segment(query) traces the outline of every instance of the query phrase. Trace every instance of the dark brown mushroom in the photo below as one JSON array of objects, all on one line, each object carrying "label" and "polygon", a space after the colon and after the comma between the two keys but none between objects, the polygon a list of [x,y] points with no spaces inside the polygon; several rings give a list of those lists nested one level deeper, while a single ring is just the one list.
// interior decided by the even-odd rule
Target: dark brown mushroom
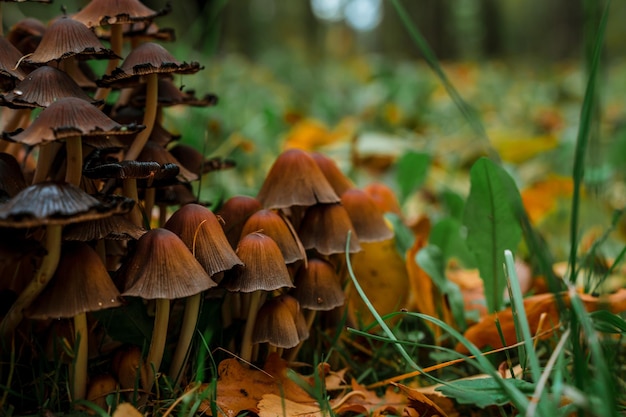
[{"label": "dark brown mushroom", "polygon": [[314,249],[319,253],[323,255],[328,255],[345,252],[348,232],[351,231],[352,235],[350,241],[349,252],[353,253],[361,250],[355,229],[345,208],[340,204],[318,204],[308,208],[302,220],[298,234],[305,249]]},{"label": "dark brown mushroom", "polygon": [[254,232],[259,231],[273,239],[281,250],[285,263],[289,264],[304,259],[305,257],[304,249],[298,237],[292,227],[287,224],[287,220],[271,210],[262,209],[251,215],[245,223],[241,233],[241,237]]},{"label": "dark brown mushroom", "polygon": [[341,195],[341,201],[347,212],[354,226],[355,231],[358,236],[360,242],[374,242],[391,239],[394,233],[386,223],[382,213],[372,198],[367,195],[364,191],[354,188],[346,191]]},{"label": "dark brown mushroom", "polygon": [[255,212],[263,208],[260,203],[255,197],[245,196],[233,196],[226,201],[216,214],[222,219],[224,232],[232,248],[236,248],[241,236],[241,231],[248,218]]}]

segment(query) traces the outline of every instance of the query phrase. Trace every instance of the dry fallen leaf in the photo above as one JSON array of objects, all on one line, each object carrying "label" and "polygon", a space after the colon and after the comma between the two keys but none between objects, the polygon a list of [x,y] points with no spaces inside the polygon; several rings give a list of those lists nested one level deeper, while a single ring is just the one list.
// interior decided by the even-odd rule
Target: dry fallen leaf
[{"label": "dry fallen leaf", "polygon": [[321,417],[328,414],[321,412],[319,405],[302,404],[286,399],[278,395],[272,394],[265,394],[258,404],[259,413],[258,413],[259,417],[275,417],[279,416],[290,417]]},{"label": "dry fallen leaf", "polygon": [[571,197],[573,190],[573,183],[571,178],[553,175],[544,180],[537,182],[531,186],[522,190],[521,195],[524,206],[532,222],[535,223],[539,222],[556,207],[557,202],[559,198],[567,198]]},{"label": "dry fallen leaf", "polygon": [[448,415],[433,401],[424,394],[416,390],[400,384],[397,384],[403,392],[407,395],[408,403],[406,410],[406,414],[411,417],[423,417],[427,416],[432,417],[448,417]]},{"label": "dry fallen leaf", "polygon": [[[517,342],[514,322],[511,307],[504,310],[484,317],[465,332],[464,336],[480,349],[490,346],[495,349],[503,347],[501,339],[495,323],[496,318],[499,320],[503,336],[507,346]],[[524,306],[531,333],[536,334],[538,330],[541,316],[545,312],[547,319],[540,330],[545,331],[557,325],[559,320],[558,307],[554,294],[549,293],[529,297],[524,300]],[[604,309],[616,314],[626,310],[626,289],[620,289],[616,293],[606,296],[596,297],[586,294],[579,295],[588,312]],[[465,346],[460,343],[456,347],[457,351],[467,354],[469,352]],[[566,306],[569,306],[570,300],[567,293],[561,293],[562,299]]]},{"label": "dry fallen leaf", "polygon": [[140,412],[133,406],[129,403],[121,403],[116,407],[115,411],[112,415],[112,417],[143,417],[143,414]]},{"label": "dry fallen leaf", "polygon": [[[237,359],[227,359],[221,362],[218,367],[218,376],[216,400],[218,408],[228,417],[234,417],[243,411],[258,413],[258,403],[266,394],[274,394],[301,404],[313,404],[314,400],[292,380],[287,375],[287,365],[277,354],[272,354],[268,358],[264,371],[244,367]],[[206,400],[200,409],[205,409],[207,414],[211,414],[210,401]]]},{"label": "dry fallen leaf", "polygon": [[354,379],[352,382],[352,390],[344,396],[331,401],[331,406],[335,414],[341,415],[348,412],[370,416],[395,415],[402,415],[407,402],[405,394],[396,391],[390,386],[382,397],[378,397],[374,391],[368,390],[365,386],[358,384]]}]

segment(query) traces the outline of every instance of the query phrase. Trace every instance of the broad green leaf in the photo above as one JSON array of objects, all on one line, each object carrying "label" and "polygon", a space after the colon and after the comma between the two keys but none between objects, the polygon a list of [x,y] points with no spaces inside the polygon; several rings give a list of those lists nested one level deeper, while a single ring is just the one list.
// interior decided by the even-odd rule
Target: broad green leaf
[{"label": "broad green leaf", "polygon": [[415,236],[413,232],[407,227],[403,220],[398,215],[389,212],[384,215],[387,221],[391,223],[394,234],[394,239],[396,244],[396,248],[399,254],[401,254],[404,258],[404,254],[412,247],[415,240]]},{"label": "broad green leaf", "polygon": [[515,250],[521,238],[521,229],[513,207],[521,203],[519,193],[515,184],[511,177],[500,167],[487,158],[480,158],[471,169],[471,185],[470,194],[466,203],[464,215],[464,223],[467,228],[467,244],[475,256],[481,276],[484,281],[487,307],[490,312],[498,311],[502,304],[505,285],[504,264],[504,249]]},{"label": "broad green leaf", "polygon": [[464,206],[464,199],[460,195],[453,191],[449,190],[445,190],[441,192],[440,198],[443,206],[451,217],[462,221]]},{"label": "broad green leaf", "polygon": [[460,221],[454,218],[444,218],[433,226],[429,238],[429,243],[438,246],[441,250],[446,263],[452,258],[456,259],[466,268],[475,268],[475,259],[473,254],[469,249],[466,241],[463,235],[463,226]]},{"label": "broad green leaf", "polygon": [[[504,405],[510,403],[511,399],[510,393],[505,392],[500,381],[497,381],[493,378],[479,378],[481,379],[462,380],[451,382],[435,389],[447,397],[454,398],[459,404],[473,404],[481,408],[493,405]],[[535,385],[526,381],[517,379],[507,379],[503,382],[510,385],[514,389],[528,396],[532,395],[535,389]]]},{"label": "broad green leaf", "polygon": [[400,159],[397,164],[397,181],[399,188],[401,201],[405,201],[407,197],[425,181],[430,165],[431,159],[430,155],[425,153],[407,152]]}]

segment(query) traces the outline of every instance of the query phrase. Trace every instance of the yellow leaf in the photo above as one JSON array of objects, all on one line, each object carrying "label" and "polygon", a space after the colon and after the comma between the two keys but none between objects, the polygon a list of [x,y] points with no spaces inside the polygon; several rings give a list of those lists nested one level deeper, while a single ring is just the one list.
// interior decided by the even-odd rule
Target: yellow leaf
[{"label": "yellow leaf", "polygon": [[558,139],[555,135],[551,134],[536,136],[527,136],[516,132],[500,131],[493,131],[488,133],[492,144],[498,152],[503,160],[512,163],[521,163],[541,153],[555,148],[558,144]]},{"label": "yellow leaf", "polygon": [[571,196],[573,191],[573,184],[571,178],[553,175],[542,181],[537,182],[531,186],[522,191],[521,195],[524,206],[532,222],[538,222],[554,209],[559,198],[567,198]]},{"label": "yellow leaf", "polygon": [[[361,242],[362,251],[351,255],[351,262],[356,278],[367,296],[380,315],[384,315],[406,307],[409,294],[409,280],[405,262],[396,249],[394,238],[379,242],[367,243]],[[353,323],[371,323],[374,319],[354,288],[350,288],[348,292],[348,314]]]}]

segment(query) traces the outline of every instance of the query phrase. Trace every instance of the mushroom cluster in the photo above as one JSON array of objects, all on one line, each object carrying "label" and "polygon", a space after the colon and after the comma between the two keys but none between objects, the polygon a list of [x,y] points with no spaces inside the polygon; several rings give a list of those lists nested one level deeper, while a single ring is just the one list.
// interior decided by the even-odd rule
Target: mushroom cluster
[{"label": "mushroom cluster", "polygon": [[[172,144],[178,139],[161,124],[168,106],[213,106],[218,100],[212,93],[201,98],[175,88],[174,77],[202,70],[200,63],[179,61],[161,43],[173,40],[173,31],[159,29],[153,21],[169,10],[154,11],[137,0],[92,0],[76,14],[56,18],[48,25],[31,18],[15,24],[5,38],[0,36],[0,236],[0,354],[5,364],[17,344],[21,361],[35,361],[38,350],[24,347],[46,345],[51,338],[69,360],[67,404],[78,404],[101,384],[140,396],[145,402],[159,393],[159,382],[181,390],[192,376],[187,364],[203,303],[220,303],[223,329],[232,328],[231,347],[245,361],[261,360],[272,351],[294,360],[303,342],[311,335],[317,312],[337,310],[344,305],[346,280],[345,253],[361,252],[361,243],[392,239],[392,234],[375,202],[343,175],[331,158],[291,148],[277,157],[256,197],[234,195],[213,213],[194,196],[191,183],[214,170],[233,167],[232,161],[206,158],[188,145]],[[116,340],[99,320],[102,309],[122,309],[139,305],[146,317],[153,310],[152,328],[139,343]],[[92,59],[108,59],[105,73],[95,76],[89,64]],[[72,333],[54,331],[50,323],[64,323]],[[116,375],[91,374],[96,368]]]}]

